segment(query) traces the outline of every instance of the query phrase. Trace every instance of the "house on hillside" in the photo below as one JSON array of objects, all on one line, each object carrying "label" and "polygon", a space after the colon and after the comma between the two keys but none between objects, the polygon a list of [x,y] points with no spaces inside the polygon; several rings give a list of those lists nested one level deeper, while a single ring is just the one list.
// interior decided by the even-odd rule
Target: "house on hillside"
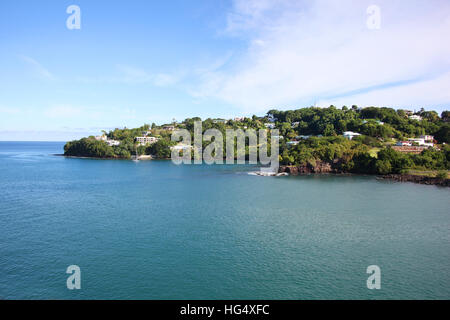
[{"label": "house on hillside", "polygon": [[288,146],[295,146],[299,144],[299,141],[297,141],[293,140],[295,141],[290,141],[286,143]]},{"label": "house on hillside", "polygon": [[104,134],[100,136],[95,136],[95,139],[99,141],[103,141],[107,143],[110,146],[116,146],[120,145],[120,141],[116,140],[110,139]]},{"label": "house on hillside", "polygon": [[[415,143],[419,145],[419,146],[432,147],[434,146],[433,140],[432,139],[428,140],[424,138],[426,136],[422,136],[418,138],[410,138],[407,140],[413,144]],[[429,137],[434,138],[431,136],[427,136],[429,139]]]},{"label": "house on hillside", "polygon": [[107,141],[107,136],[104,134],[100,136],[95,136],[95,139],[99,141]]},{"label": "house on hillside", "polygon": [[348,139],[351,140],[355,137],[360,136],[361,136],[361,134],[350,131],[347,131],[343,133],[343,136]]},{"label": "house on hillside", "polygon": [[107,139],[106,142],[109,146],[116,146],[120,145],[120,141],[109,139]]},{"label": "house on hillside", "polygon": [[425,142],[433,142],[434,140],[434,136],[428,135],[423,135],[419,137],[422,139],[424,139]]},{"label": "house on hillside", "polygon": [[363,120],[363,122],[361,123],[365,124],[369,122],[369,121],[373,121],[379,125],[384,125],[384,122],[383,122],[379,120],[373,120],[369,119],[367,120]]},{"label": "house on hillside", "polygon": [[144,136],[142,137],[136,137],[136,142],[137,142],[142,146],[144,145],[156,143],[159,139],[155,137]]},{"label": "house on hillside", "polygon": [[400,141],[396,143],[396,146],[412,146],[412,142],[408,141]]},{"label": "house on hillside", "polygon": [[409,119],[414,120],[421,121],[422,119],[422,117],[418,115],[412,115],[408,117]]}]

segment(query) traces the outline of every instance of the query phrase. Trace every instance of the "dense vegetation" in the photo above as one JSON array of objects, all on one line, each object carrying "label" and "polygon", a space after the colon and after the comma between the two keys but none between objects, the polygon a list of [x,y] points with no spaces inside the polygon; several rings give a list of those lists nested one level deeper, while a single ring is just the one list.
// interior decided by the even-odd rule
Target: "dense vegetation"
[{"label": "dense vegetation", "polygon": [[106,142],[102,141],[98,141],[92,137],[87,138],[83,138],[79,140],[69,142],[68,141],[64,147],[64,154],[67,156],[93,157],[104,158],[112,158],[116,156],[113,148],[109,146]]},{"label": "dense vegetation", "polygon": [[[410,169],[423,170],[450,170],[450,134],[449,111],[445,111],[440,115],[434,111],[421,110],[414,115],[420,116],[422,120],[410,119],[408,111],[374,107],[362,108],[355,106],[338,108],[331,106],[327,108],[317,108],[313,107],[287,111],[270,110],[266,116],[223,121],[208,119],[202,121],[203,132],[211,128],[219,129],[225,138],[225,129],[263,129],[271,119],[284,138],[280,140],[280,163],[284,165],[302,165],[319,161],[330,163],[341,171],[349,172],[375,174],[404,173]],[[99,141],[92,137],[66,143],[65,155],[107,158],[129,158],[136,153],[141,154],[150,154],[157,158],[170,158],[170,149],[175,143],[170,140],[171,132],[153,124],[133,129],[118,129],[105,133],[108,139],[119,141],[120,145],[110,146],[104,141]],[[434,136],[439,148],[426,149],[420,154],[411,154],[399,153],[389,147],[397,141],[426,134]],[[138,146],[134,139],[150,129],[152,135],[160,140],[148,146]],[[193,134],[195,120],[201,122],[201,118],[190,118],[174,125],[178,128],[185,128]],[[351,140],[345,139],[342,135],[346,130],[363,134]],[[287,142],[298,140],[298,145],[291,146]],[[311,136],[307,139],[300,139],[299,136]],[[204,147],[211,142],[203,142]]]},{"label": "dense vegetation", "polygon": [[[404,110],[397,111],[391,108],[381,108],[371,107],[360,109],[354,106],[350,109],[344,106],[341,110],[333,106],[328,108],[305,108],[297,110],[287,111],[282,111],[272,110],[268,112],[277,118],[282,135],[296,134],[305,135],[321,135],[328,136],[339,135],[346,131],[353,131],[373,137],[382,138],[391,138],[402,139],[427,134],[434,135],[440,143],[444,142],[448,143],[450,128],[450,124],[444,120],[448,118],[448,111],[443,112],[442,118],[434,111],[426,111],[422,110],[416,113],[424,119],[421,121],[413,120],[408,118]],[[298,127],[293,131],[290,124],[294,122],[299,122]],[[381,120],[384,124],[379,123]]]},{"label": "dense vegetation", "polygon": [[[409,119],[405,111],[388,108],[379,108],[373,107],[358,109],[355,105],[351,108],[344,107],[340,110],[332,106],[326,109],[308,108],[286,112],[274,110],[268,111],[276,118],[282,134],[288,137],[296,135],[324,135],[320,138],[314,137],[302,141],[296,146],[289,148],[283,142],[280,149],[281,164],[292,165],[300,165],[308,163],[313,163],[318,160],[331,163],[341,171],[349,172],[375,174],[404,173],[411,169],[424,170],[450,170],[450,148],[447,144],[450,140],[450,128],[448,111],[443,112],[440,118],[436,112],[420,110],[416,115],[423,117],[421,121]],[[388,147],[396,141],[427,134],[434,136],[439,144],[441,151],[432,148],[425,150],[420,154],[414,154],[400,153]],[[350,141],[340,135],[346,131],[353,131],[363,134]],[[298,126],[294,129],[289,125],[294,122],[298,122]]]}]

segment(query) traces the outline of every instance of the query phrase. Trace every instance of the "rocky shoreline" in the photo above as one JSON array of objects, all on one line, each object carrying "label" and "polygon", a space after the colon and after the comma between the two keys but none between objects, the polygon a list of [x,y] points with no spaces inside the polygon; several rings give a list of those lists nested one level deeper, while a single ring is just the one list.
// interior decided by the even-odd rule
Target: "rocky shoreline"
[{"label": "rocky shoreline", "polygon": [[314,165],[309,163],[304,165],[294,166],[279,166],[279,173],[287,173],[290,175],[295,175],[315,174],[336,173],[334,174],[340,173],[344,173],[339,170],[335,168],[329,163],[321,161],[317,161]]},{"label": "rocky shoreline", "polygon": [[391,180],[401,182],[410,182],[428,185],[436,185],[446,187],[450,187],[450,179],[443,179],[434,177],[424,176],[405,174],[390,174],[388,175],[380,176],[379,179],[386,180]]},{"label": "rocky shoreline", "polygon": [[[341,171],[333,167],[330,163],[322,162],[319,161],[314,164],[308,164],[297,166],[280,166],[279,173],[285,173],[294,176],[300,175],[317,174],[350,174]],[[435,185],[447,187],[450,187],[450,179],[442,179],[434,177],[416,175],[406,174],[390,174],[382,176],[378,176],[378,179],[383,180],[391,180],[401,182],[410,182],[428,185]]]}]

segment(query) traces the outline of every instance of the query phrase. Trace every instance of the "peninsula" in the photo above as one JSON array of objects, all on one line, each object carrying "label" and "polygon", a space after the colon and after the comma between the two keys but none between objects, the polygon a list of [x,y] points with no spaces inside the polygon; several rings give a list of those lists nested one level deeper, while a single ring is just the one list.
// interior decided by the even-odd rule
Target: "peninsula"
[{"label": "peninsula", "polygon": [[[207,119],[202,121],[203,131],[213,128],[225,133],[225,129],[278,129],[280,133],[279,139],[280,171],[293,175],[317,173],[346,173],[382,175],[401,181],[407,181],[448,185],[448,171],[450,167],[450,122],[450,111],[445,111],[440,114],[422,109],[417,112],[374,107],[359,108],[355,106],[338,108],[331,106],[327,108],[312,107],[286,111],[271,110],[264,116],[241,117],[232,119]],[[144,156],[156,159],[170,159],[171,149],[176,148],[183,152],[192,152],[191,146],[179,144],[171,141],[171,133],[177,129],[188,129],[193,135],[194,123],[201,118],[188,118],[183,121],[163,125],[147,124],[135,129],[122,128],[106,132],[99,136],[92,136],[69,142],[64,147],[64,156],[89,157],[107,159],[127,159]],[[203,147],[209,143],[204,140]]]}]

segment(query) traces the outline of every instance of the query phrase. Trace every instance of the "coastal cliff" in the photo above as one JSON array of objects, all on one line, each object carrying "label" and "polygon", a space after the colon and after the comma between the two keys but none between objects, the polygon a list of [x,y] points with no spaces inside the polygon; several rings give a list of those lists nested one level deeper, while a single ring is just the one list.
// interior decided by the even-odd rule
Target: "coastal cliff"
[{"label": "coastal cliff", "polygon": [[280,166],[279,173],[287,173],[291,175],[317,174],[336,173],[343,173],[339,169],[335,168],[332,164],[322,161],[317,161],[314,163],[308,163],[303,165],[291,166],[293,165]]}]

